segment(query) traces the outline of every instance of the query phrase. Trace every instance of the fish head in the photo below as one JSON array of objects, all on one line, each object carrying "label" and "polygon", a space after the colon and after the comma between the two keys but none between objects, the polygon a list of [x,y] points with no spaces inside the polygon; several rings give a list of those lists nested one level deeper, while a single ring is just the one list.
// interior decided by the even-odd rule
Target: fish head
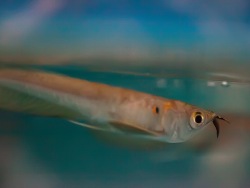
[{"label": "fish head", "polygon": [[174,143],[183,142],[188,140],[198,133],[200,132],[206,127],[212,123],[213,123],[216,129],[217,133],[217,138],[219,135],[219,128],[218,119],[224,120],[227,121],[225,119],[219,116],[215,113],[211,111],[205,110],[201,108],[178,101],[172,101],[170,106],[172,107],[165,109],[163,114],[161,123],[165,130],[167,137],[168,141]]}]

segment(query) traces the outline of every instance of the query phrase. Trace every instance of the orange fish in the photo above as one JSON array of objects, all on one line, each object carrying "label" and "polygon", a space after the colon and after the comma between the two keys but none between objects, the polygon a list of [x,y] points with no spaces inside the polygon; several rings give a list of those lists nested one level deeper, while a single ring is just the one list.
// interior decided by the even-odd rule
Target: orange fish
[{"label": "orange fish", "polygon": [[216,128],[217,136],[219,136],[219,130],[218,119],[226,120],[214,113],[180,101],[168,99],[136,91],[83,80],[61,75],[32,70],[0,69],[0,108],[3,109],[28,113],[37,115],[63,118],[75,123],[91,129],[102,131],[107,131],[122,134],[130,134],[147,138],[171,143],[175,143],[187,141],[202,130],[212,122]]}]

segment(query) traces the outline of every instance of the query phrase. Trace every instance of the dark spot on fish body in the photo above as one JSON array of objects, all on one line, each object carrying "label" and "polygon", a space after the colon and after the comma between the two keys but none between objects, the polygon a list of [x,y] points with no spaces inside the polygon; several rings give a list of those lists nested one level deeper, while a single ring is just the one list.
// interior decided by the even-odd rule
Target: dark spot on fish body
[{"label": "dark spot on fish body", "polygon": [[159,114],[160,110],[158,106],[154,106],[152,109],[152,112],[155,114]]},{"label": "dark spot on fish body", "polygon": [[156,107],[156,113],[159,114],[159,107]]}]

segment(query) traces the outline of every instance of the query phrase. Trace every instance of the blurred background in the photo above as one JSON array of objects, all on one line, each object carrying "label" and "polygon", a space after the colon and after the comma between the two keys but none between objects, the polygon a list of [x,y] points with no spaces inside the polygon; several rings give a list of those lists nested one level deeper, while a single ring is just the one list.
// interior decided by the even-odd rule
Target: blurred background
[{"label": "blurred background", "polygon": [[249,145],[250,123],[250,63],[250,2],[246,0],[161,0],[157,1],[123,0],[118,1],[110,0],[0,0],[0,66],[18,66],[29,67],[122,87],[129,88],[173,99],[181,100],[214,111],[227,118],[232,124],[221,126],[221,136],[217,140],[214,128],[210,126],[202,133],[186,143],[174,144],[151,143],[143,141],[118,138],[113,135],[101,135],[71,124],[62,119],[44,118],[0,110],[0,188],[41,188],[124,187],[223,187],[250,187],[250,152]]}]

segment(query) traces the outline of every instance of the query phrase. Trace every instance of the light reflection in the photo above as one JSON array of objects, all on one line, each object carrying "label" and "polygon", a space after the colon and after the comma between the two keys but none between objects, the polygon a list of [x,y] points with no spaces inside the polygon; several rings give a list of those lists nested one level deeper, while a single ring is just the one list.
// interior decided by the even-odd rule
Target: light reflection
[{"label": "light reflection", "polygon": [[230,86],[229,82],[225,81],[222,81],[221,84],[223,87],[229,87]]}]

